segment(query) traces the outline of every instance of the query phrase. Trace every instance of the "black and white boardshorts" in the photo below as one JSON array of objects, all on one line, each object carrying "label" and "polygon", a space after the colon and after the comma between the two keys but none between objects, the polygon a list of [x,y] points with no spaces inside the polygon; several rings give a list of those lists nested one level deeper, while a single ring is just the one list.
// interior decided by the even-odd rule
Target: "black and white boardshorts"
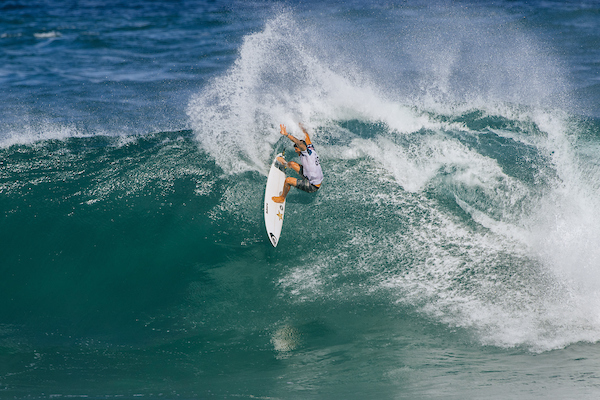
[{"label": "black and white boardshorts", "polygon": [[318,191],[319,187],[312,184],[309,181],[303,174],[303,168],[301,165],[300,170],[300,172],[301,178],[297,178],[296,187],[296,188],[304,191],[308,193],[312,193]]}]

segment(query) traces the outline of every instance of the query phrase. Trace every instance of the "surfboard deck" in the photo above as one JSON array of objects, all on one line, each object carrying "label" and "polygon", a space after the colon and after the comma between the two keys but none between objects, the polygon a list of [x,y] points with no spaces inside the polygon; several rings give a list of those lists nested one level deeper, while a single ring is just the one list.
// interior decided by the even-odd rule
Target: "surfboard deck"
[{"label": "surfboard deck", "polygon": [[277,161],[277,157],[283,157],[279,152],[272,162],[268,177],[265,191],[264,206],[264,212],[265,224],[268,236],[273,247],[277,246],[280,236],[282,228],[285,209],[285,201],[282,203],[275,203],[271,198],[281,195],[286,177],[284,166]]}]

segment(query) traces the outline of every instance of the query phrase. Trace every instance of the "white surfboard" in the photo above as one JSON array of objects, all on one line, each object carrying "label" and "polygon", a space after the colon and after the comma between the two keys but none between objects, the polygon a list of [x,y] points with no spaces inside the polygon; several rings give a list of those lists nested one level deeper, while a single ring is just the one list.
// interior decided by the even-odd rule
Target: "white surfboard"
[{"label": "white surfboard", "polygon": [[282,203],[275,203],[271,198],[281,195],[286,177],[283,165],[276,161],[277,157],[282,157],[281,152],[274,159],[269,172],[265,193],[264,206],[264,214],[266,230],[272,245],[276,247],[279,240],[282,228],[285,209],[285,201]]}]

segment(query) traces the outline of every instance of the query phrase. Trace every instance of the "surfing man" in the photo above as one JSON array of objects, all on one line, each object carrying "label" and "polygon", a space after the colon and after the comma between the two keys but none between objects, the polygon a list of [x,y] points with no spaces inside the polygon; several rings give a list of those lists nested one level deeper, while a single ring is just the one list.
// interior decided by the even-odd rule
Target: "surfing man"
[{"label": "surfing man", "polygon": [[303,177],[301,178],[286,177],[281,196],[271,198],[275,203],[283,203],[291,187],[292,186],[309,193],[317,192],[323,180],[323,175],[318,156],[311,142],[309,135],[301,122],[299,125],[305,135],[305,140],[300,140],[287,133],[286,128],[282,123],[280,126],[280,133],[290,139],[294,144],[294,149],[300,158],[302,165],[292,161],[287,162],[281,156],[276,159],[286,167],[290,167]]}]

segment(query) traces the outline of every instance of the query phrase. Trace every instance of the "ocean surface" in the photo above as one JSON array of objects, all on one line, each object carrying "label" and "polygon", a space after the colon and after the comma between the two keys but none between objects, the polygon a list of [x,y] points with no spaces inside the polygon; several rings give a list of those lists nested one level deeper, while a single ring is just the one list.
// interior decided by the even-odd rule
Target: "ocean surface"
[{"label": "ocean surface", "polygon": [[[0,399],[121,398],[205,399],[600,399],[600,4],[596,1],[279,1],[7,0],[0,2]],[[290,191],[280,243],[273,249],[265,232],[262,207],[267,170],[274,154],[285,149],[294,160],[291,142],[279,135],[279,123],[300,137],[299,121],[306,125],[321,159],[326,179],[317,194]]]}]

